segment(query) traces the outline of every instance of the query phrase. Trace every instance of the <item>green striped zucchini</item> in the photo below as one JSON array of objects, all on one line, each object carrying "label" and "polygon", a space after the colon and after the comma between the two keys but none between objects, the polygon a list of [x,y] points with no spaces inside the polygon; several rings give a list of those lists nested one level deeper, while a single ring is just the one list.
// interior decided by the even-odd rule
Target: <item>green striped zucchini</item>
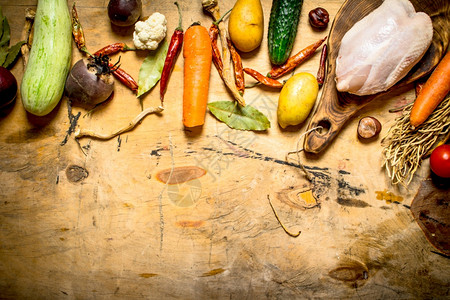
[{"label": "green striped zucchini", "polygon": [[72,41],[71,18],[66,0],[38,0],[35,19],[33,43],[31,49],[29,59],[22,80],[20,89],[22,101],[25,109],[30,113],[39,116],[43,116],[51,112],[56,106],[62,97],[66,78],[70,69],[72,53]]}]

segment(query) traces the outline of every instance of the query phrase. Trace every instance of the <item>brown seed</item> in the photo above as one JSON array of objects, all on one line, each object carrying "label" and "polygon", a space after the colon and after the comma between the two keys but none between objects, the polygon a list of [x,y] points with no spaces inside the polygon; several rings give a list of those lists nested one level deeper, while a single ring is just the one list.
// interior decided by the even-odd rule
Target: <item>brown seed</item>
[{"label": "brown seed", "polygon": [[376,137],[380,133],[382,126],[380,122],[375,118],[368,116],[361,119],[360,119],[357,130],[358,137],[361,139],[370,139]]}]

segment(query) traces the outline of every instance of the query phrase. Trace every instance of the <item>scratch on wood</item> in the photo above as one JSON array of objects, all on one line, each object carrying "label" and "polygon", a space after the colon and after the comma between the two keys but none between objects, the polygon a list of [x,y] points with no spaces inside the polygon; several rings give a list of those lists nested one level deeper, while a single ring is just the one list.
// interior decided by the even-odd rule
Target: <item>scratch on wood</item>
[{"label": "scratch on wood", "polygon": [[150,156],[155,156],[160,157],[161,155],[162,154],[158,152],[164,149],[160,148],[157,148],[159,149],[152,150],[150,154]]},{"label": "scratch on wood", "polygon": [[[203,147],[202,150],[207,151],[215,152],[216,153],[225,156],[233,156],[246,158],[258,160],[268,162],[273,162],[280,165],[289,166],[297,168],[301,168],[301,166],[295,163],[285,161],[285,160],[278,159],[258,153],[250,149],[245,148],[241,148],[244,150],[250,153],[251,154],[246,155],[242,155],[241,152],[223,152],[223,151],[208,147]],[[309,170],[328,170],[328,168],[324,168],[312,167],[304,166]],[[232,142],[227,141],[227,142],[232,143]]]},{"label": "scratch on wood", "polygon": [[72,108],[71,103],[69,100],[67,103],[68,108],[68,112],[69,124],[70,122],[69,128],[66,132],[66,135],[62,142],[59,144],[62,146],[66,144],[70,135],[75,131],[78,121],[79,117],[80,119],[81,112],[78,112],[77,116],[72,114]]},{"label": "scratch on wood", "polygon": [[139,274],[139,277],[145,278],[149,278],[158,276],[158,274],[152,273],[143,273]]},{"label": "scratch on wood", "polygon": [[198,220],[200,221],[196,221],[184,220],[185,221],[180,221],[176,222],[176,225],[180,227],[187,228],[198,228],[204,225],[204,221]]},{"label": "scratch on wood", "polygon": [[121,136],[119,135],[117,139],[118,141],[118,143],[117,152],[121,152],[120,151],[122,140]]},{"label": "scratch on wood", "polygon": [[221,268],[216,268],[218,269],[214,269],[208,272],[203,273],[200,277],[206,277],[215,276],[222,273],[226,271],[225,269]]},{"label": "scratch on wood", "polygon": [[161,253],[163,248],[164,234],[164,218],[163,211],[162,196],[168,185],[172,176],[174,168],[174,161],[173,146],[171,136],[169,133],[169,146],[171,161],[171,171],[169,175],[168,180],[164,185],[164,186],[160,193],[158,198],[159,202],[159,206],[160,224],[160,251]]},{"label": "scratch on wood", "polygon": [[338,180],[338,187],[339,189],[346,190],[352,194],[356,195],[357,196],[363,193],[365,193],[365,189],[352,186],[350,186],[350,184],[343,179],[342,178]]},{"label": "scratch on wood", "polygon": [[338,198],[337,199],[337,203],[343,206],[354,207],[363,208],[367,207],[371,207],[371,205],[364,201],[356,199],[347,199],[340,197]]},{"label": "scratch on wood", "polygon": [[436,251],[430,251],[433,253],[448,259],[450,259],[450,256],[447,255],[443,253]]}]

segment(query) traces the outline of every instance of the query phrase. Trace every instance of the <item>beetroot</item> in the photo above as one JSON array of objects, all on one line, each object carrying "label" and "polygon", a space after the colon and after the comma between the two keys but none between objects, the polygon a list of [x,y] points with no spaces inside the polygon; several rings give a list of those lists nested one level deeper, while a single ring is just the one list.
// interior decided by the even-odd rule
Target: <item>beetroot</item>
[{"label": "beetroot", "polygon": [[67,78],[65,86],[65,93],[75,106],[78,104],[85,107],[91,107],[103,102],[109,98],[114,89],[114,79],[111,74],[111,71],[107,64],[107,60],[103,60],[100,58],[86,60],[82,58],[74,64]]},{"label": "beetroot", "polygon": [[112,24],[124,27],[132,25],[137,22],[142,12],[142,4],[141,0],[110,0],[108,6],[108,15]]},{"label": "beetroot", "polygon": [[2,108],[13,102],[13,101],[16,97],[18,88],[16,79],[12,73],[7,69],[3,67],[0,66],[0,108]]}]

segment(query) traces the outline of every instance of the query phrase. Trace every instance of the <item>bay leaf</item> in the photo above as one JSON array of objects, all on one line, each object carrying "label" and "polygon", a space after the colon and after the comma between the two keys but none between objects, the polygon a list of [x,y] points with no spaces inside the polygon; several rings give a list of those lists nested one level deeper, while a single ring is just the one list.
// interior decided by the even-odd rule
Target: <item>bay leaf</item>
[{"label": "bay leaf", "polygon": [[0,62],[0,66],[1,65],[6,68],[8,68],[13,65],[17,57],[20,52],[21,46],[25,43],[24,41],[20,41],[8,49],[7,54],[5,61],[4,59],[4,62]]},{"label": "bay leaf", "polygon": [[0,47],[5,46],[9,46],[10,36],[10,27],[6,17],[4,17],[0,9]]},{"label": "bay leaf", "polygon": [[161,74],[163,69],[165,60],[168,50],[168,44],[165,38],[164,40],[159,46],[156,50],[151,51],[149,55],[145,58],[140,68],[138,80],[138,90],[137,97],[139,97],[147,92],[153,88],[161,78]]},{"label": "bay leaf", "polygon": [[0,66],[4,66],[3,65],[6,60],[8,53],[8,49],[5,45],[5,47],[0,47]]},{"label": "bay leaf", "polygon": [[260,131],[267,130],[270,126],[270,122],[265,115],[252,106],[248,105],[244,107],[232,101],[217,101],[208,104],[208,108],[215,117],[226,124],[231,128],[241,130],[249,130]]}]

